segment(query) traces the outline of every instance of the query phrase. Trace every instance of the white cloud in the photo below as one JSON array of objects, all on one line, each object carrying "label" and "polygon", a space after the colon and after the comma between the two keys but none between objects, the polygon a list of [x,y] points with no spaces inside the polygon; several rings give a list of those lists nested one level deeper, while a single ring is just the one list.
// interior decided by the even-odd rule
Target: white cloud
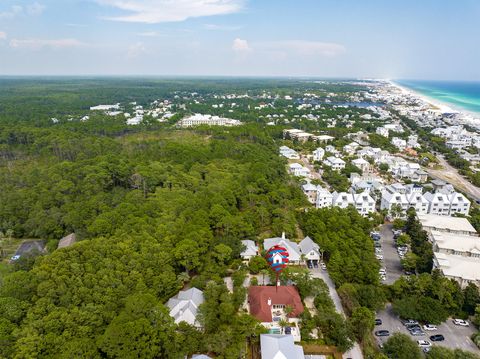
[{"label": "white cloud", "polygon": [[26,12],[28,15],[37,16],[42,14],[45,9],[45,6],[37,2],[35,2],[32,4],[27,6],[26,8]]},{"label": "white cloud", "polygon": [[8,10],[1,12],[0,13],[0,18],[14,18],[20,15],[37,16],[42,14],[46,7],[38,2],[35,2],[25,7],[19,5],[15,5],[11,6]]},{"label": "white cloud", "polygon": [[243,8],[245,0],[96,0],[98,3],[116,8],[130,13],[122,16],[107,17],[108,20],[131,22],[150,23],[173,22],[183,21],[189,18],[219,15],[229,14],[237,12]]},{"label": "white cloud", "polygon": [[128,48],[127,57],[131,59],[137,58],[143,54],[147,52],[146,48],[142,42],[135,43],[137,44],[132,45]]},{"label": "white cloud", "polygon": [[282,52],[285,54],[293,53],[305,56],[316,56],[333,57],[345,53],[346,49],[342,44],[314,41],[296,40],[288,40],[284,41],[277,41],[260,43],[255,46],[268,51]]},{"label": "white cloud", "polygon": [[232,50],[236,52],[243,53],[248,52],[252,50],[248,43],[248,42],[249,41],[237,38],[233,41],[232,48]]},{"label": "white cloud", "polygon": [[156,37],[160,36],[160,33],[159,33],[155,31],[150,31],[148,32],[144,32],[136,34],[139,36],[146,37]]},{"label": "white cloud", "polygon": [[210,24],[206,24],[205,23],[204,28],[208,30],[223,31],[236,31],[242,29],[242,26],[236,26],[232,25],[230,26],[224,25]]},{"label": "white cloud", "polygon": [[85,44],[75,39],[12,39],[10,42],[10,47],[14,48],[23,49],[35,49],[50,48],[54,49],[65,48],[72,48],[76,47],[85,46]]},{"label": "white cloud", "polygon": [[18,5],[13,5],[15,6],[11,6],[10,9],[6,10],[7,11],[0,12],[0,18],[12,18],[18,15],[23,13],[23,7]]},{"label": "white cloud", "polygon": [[7,33],[2,31],[0,31],[0,40],[4,40],[7,39]]}]

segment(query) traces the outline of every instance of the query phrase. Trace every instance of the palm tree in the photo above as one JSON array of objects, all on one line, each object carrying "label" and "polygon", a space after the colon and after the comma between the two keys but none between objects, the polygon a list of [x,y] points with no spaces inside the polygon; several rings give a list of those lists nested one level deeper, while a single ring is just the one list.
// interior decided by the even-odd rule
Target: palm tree
[{"label": "palm tree", "polygon": [[288,326],[290,324],[285,320],[283,319],[279,321],[279,324],[282,329],[282,334],[284,334],[284,328]]}]

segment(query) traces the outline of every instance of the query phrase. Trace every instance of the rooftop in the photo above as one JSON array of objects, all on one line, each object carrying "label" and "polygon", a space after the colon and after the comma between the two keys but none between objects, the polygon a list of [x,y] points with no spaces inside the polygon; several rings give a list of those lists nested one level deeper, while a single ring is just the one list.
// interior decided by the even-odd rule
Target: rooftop
[{"label": "rooftop", "polygon": [[433,229],[442,231],[461,232],[466,232],[474,234],[478,234],[475,229],[466,218],[441,216],[430,214],[423,215],[417,215],[423,227],[429,229]]},{"label": "rooftop", "polygon": [[273,305],[287,305],[292,306],[293,310],[289,317],[294,318],[299,316],[305,310],[296,287],[292,286],[250,286],[248,293],[248,299],[250,306],[250,314],[262,322],[268,323],[273,321],[272,314],[272,309]]}]

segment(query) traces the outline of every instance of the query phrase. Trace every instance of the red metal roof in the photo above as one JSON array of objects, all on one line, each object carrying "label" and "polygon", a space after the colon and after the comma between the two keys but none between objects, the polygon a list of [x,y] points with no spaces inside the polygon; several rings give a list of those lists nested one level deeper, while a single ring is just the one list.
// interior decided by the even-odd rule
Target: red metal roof
[{"label": "red metal roof", "polygon": [[280,286],[277,288],[274,286],[251,286],[249,289],[248,298],[250,306],[250,314],[262,322],[272,322],[271,306],[268,305],[269,298],[271,301],[271,305],[287,305],[292,306],[293,310],[289,317],[296,318],[304,311],[304,307],[302,303],[296,287],[292,286]]}]

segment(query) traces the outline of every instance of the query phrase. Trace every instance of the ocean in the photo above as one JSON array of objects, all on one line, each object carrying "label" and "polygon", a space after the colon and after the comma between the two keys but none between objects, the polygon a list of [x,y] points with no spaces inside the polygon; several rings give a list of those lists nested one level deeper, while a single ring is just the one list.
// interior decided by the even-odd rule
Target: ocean
[{"label": "ocean", "polygon": [[444,104],[456,110],[474,113],[480,116],[480,82],[465,82],[443,81],[431,81],[409,80],[395,80],[394,82],[404,87],[412,90],[431,99]]}]

